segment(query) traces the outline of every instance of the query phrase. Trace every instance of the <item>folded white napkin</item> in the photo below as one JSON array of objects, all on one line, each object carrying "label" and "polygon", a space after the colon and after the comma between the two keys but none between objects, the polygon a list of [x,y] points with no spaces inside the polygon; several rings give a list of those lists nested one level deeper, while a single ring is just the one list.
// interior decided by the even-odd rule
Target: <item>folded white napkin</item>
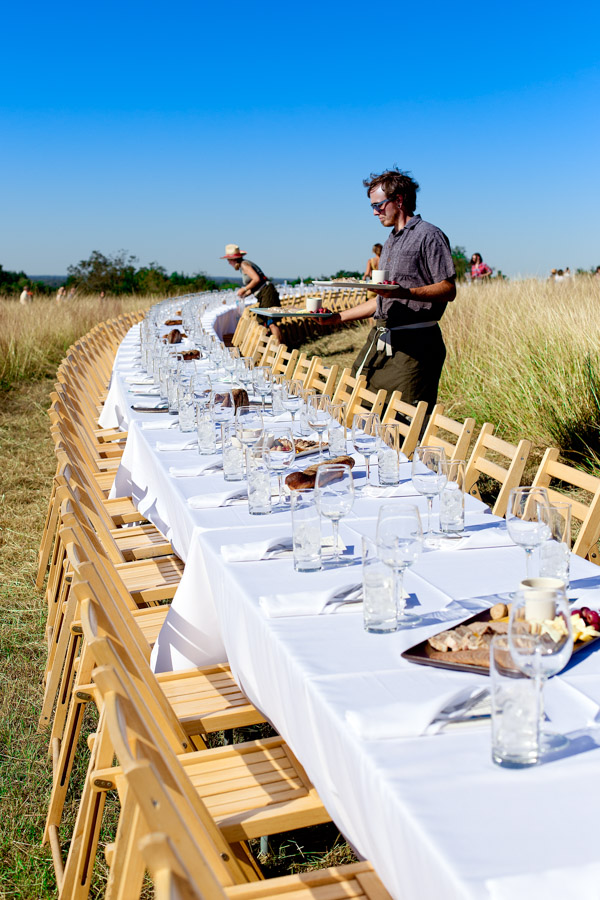
[{"label": "folded white napkin", "polygon": [[127,384],[134,385],[154,385],[154,378],[150,375],[143,375],[135,373],[126,377],[125,380]]},{"label": "folded white napkin", "polygon": [[416,490],[409,479],[409,481],[402,482],[397,485],[385,486],[367,485],[361,490],[360,499],[367,498],[384,499],[400,497],[414,497],[421,496]]},{"label": "folded white napkin", "polygon": [[204,509],[219,508],[226,505],[230,502],[239,499],[247,499],[247,486],[244,482],[243,486],[238,486],[225,491],[194,496],[188,499],[188,506],[193,509]]},{"label": "folded white napkin", "polygon": [[275,536],[265,540],[245,543],[221,545],[221,554],[226,563],[236,562],[255,561],[266,559],[279,551],[292,551],[292,537]]},{"label": "folded white napkin", "polygon": [[510,538],[506,529],[505,523],[491,524],[483,528],[473,527],[471,530],[467,525],[463,537],[459,539],[447,539],[443,537],[439,539],[440,543],[439,549],[446,551],[476,549],[489,549],[508,546],[514,546],[514,542]]},{"label": "folded white napkin", "polygon": [[174,478],[184,477],[198,477],[204,475],[213,474],[218,471],[222,470],[222,462],[219,460],[204,463],[200,463],[191,467],[169,467],[169,474]]},{"label": "folded white napkin", "polygon": [[149,385],[131,385],[128,392],[137,396],[160,396],[160,387],[153,387],[151,382]]},{"label": "folded white napkin", "polygon": [[354,573],[351,580],[345,585],[339,583],[325,590],[308,590],[300,592],[265,595],[259,597],[259,604],[264,613],[270,618],[288,616],[319,615],[332,603],[339,598],[340,602],[345,599],[353,598],[362,592],[362,583],[356,583],[356,573]]},{"label": "folded white napkin", "polygon": [[[369,740],[396,739],[436,733],[464,707],[482,693],[483,684],[447,687],[447,681],[437,672],[437,677],[433,679],[427,676],[410,679],[410,689],[403,691],[394,702],[371,706],[367,706],[360,710],[347,710],[346,720],[355,733],[361,738]],[[404,673],[399,673],[399,680],[402,684]]]},{"label": "folded white napkin", "polygon": [[168,442],[164,442],[158,441],[155,448],[159,451],[171,452],[197,449],[198,444],[196,434],[193,438],[187,437],[179,440]]},{"label": "folded white napkin", "polygon": [[169,417],[169,420],[162,419],[143,421],[140,426],[144,430],[161,430],[174,429],[178,428],[178,417]]}]

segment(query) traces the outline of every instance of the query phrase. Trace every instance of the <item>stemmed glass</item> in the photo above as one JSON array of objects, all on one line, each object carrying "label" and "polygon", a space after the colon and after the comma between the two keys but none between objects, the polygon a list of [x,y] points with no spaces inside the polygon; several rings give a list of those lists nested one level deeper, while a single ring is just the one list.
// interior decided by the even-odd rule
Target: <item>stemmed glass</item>
[{"label": "stemmed glass", "polygon": [[284,506],[283,472],[292,466],[295,459],[295,445],[291,425],[282,424],[267,428],[263,431],[263,457],[270,470],[276,472],[278,479],[279,503]]},{"label": "stemmed glass", "polygon": [[[508,631],[509,650],[514,663],[523,672],[536,680],[539,692],[540,712],[543,722],[543,687],[546,680],[561,671],[569,661],[573,647],[573,636],[570,609],[565,590],[560,588],[546,589],[530,589],[514,592]],[[564,736],[540,730],[540,747],[542,751],[557,750],[567,742]]]},{"label": "stemmed glass", "polygon": [[327,429],[330,419],[330,414],[329,410],[330,398],[326,395],[317,395],[310,398],[307,407],[307,412],[306,416],[309,427],[314,431],[318,433],[319,439],[319,450],[318,463],[324,459],[323,448],[323,433]]},{"label": "stemmed glass", "polygon": [[221,439],[221,446],[223,449],[223,424],[234,421],[235,409],[234,399],[232,391],[225,388],[214,386],[210,396],[210,404],[215,422],[220,425]]},{"label": "stemmed glass", "polygon": [[440,494],[447,482],[446,465],[446,458],[444,449],[440,447],[418,446],[414,452],[412,463],[412,484],[419,493],[426,496],[428,508],[427,527],[425,535],[425,541],[430,540],[432,536],[431,524],[433,504],[433,497]]},{"label": "stemmed glass", "polygon": [[261,409],[263,414],[265,414],[265,399],[271,391],[271,371],[270,367],[264,366],[258,366],[253,369],[252,378],[255,390],[260,395],[262,403]]},{"label": "stemmed glass", "polygon": [[551,536],[549,521],[549,497],[545,488],[521,486],[510,490],[506,516],[507,531],[512,541],[516,544],[523,547],[526,555],[526,578],[531,577],[531,559],[535,548],[539,546]]},{"label": "stemmed glass", "polygon": [[357,453],[361,454],[365,457],[366,477],[366,483],[369,484],[370,474],[370,456],[376,450],[377,444],[377,433],[380,422],[380,416],[374,413],[358,413],[353,416],[352,431],[352,440],[354,448]]},{"label": "stemmed glass", "polygon": [[283,385],[281,401],[285,410],[291,413],[293,428],[295,425],[296,419],[296,415],[302,404],[302,393],[303,387],[302,382],[295,380],[291,380]]},{"label": "stemmed glass", "polygon": [[235,412],[236,436],[246,450],[258,441],[262,434],[264,426],[262,412],[254,407],[246,406],[240,406]]},{"label": "stemmed glass", "polygon": [[247,391],[252,381],[252,375],[253,363],[251,358],[240,357],[240,358],[237,362],[237,376],[240,382]]},{"label": "stemmed glass", "polygon": [[351,467],[343,464],[322,464],[317,471],[314,496],[317,509],[321,517],[327,518],[332,521],[333,537],[333,564],[340,564],[340,557],[338,545],[339,521],[351,511],[354,500],[354,483]]},{"label": "stemmed glass", "polygon": [[392,569],[393,575],[398,628],[415,626],[419,624],[422,617],[406,613],[403,592],[403,578],[405,570],[417,560],[422,552],[424,539],[421,520],[418,508],[413,505],[385,504],[380,507],[377,526],[376,541],[380,559]]}]

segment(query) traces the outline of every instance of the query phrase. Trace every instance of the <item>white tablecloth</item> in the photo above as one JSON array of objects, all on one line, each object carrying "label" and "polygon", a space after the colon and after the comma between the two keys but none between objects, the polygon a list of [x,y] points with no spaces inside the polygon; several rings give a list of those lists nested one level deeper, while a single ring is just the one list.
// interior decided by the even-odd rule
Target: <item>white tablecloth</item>
[{"label": "white tablecloth", "polygon": [[[440,618],[453,610],[463,619],[471,602],[513,589],[524,574],[524,553],[514,546],[426,552],[404,579],[410,605],[425,615],[423,627],[386,636],[365,634],[359,607],[343,607],[344,613],[268,618],[261,607],[260,596],[277,591],[297,592],[339,577],[340,585],[360,580],[360,565],[344,567],[339,573],[295,574],[290,559],[224,564],[220,546],[292,533],[287,511],[256,520],[243,505],[213,510],[191,510],[185,499],[204,491],[223,489],[220,475],[174,479],[168,469],[199,460],[195,451],[158,451],[156,442],[180,439],[176,431],[143,430],[139,415],[128,415],[127,376],[134,357],[132,341],[118,358],[112,386],[130,426],[127,446],[115,485],[116,493],[132,493],[141,510],[165,532],[187,565],[154,657],[157,670],[227,658],[244,692],[263,710],[302,761],[334,820],[359,852],[370,859],[395,898],[471,898],[564,900],[566,883],[577,886],[574,897],[599,897],[595,791],[600,771],[600,723],[595,721],[600,700],[600,664],[595,650],[579,654],[566,672],[548,684],[548,708],[555,728],[569,732],[569,749],[562,757],[525,771],[501,770],[491,762],[489,724],[422,737],[370,740],[358,737],[347,721],[346,712],[372,708],[406,692],[422,670],[401,659],[400,652],[440,628]],[[361,534],[373,534],[378,500],[363,499],[341,525],[344,543],[359,548]],[[572,562],[573,586],[582,604],[599,607],[600,570],[575,556]],[[466,526],[475,534],[499,523],[470,498]],[[438,671],[444,691],[466,677],[478,684],[482,677]]]}]

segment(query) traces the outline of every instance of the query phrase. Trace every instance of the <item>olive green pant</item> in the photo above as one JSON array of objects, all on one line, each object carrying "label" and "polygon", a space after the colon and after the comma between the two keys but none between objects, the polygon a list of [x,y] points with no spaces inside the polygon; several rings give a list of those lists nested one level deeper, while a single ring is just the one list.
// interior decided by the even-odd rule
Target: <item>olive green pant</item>
[{"label": "olive green pant", "polygon": [[255,296],[258,301],[258,308],[264,308],[277,307],[281,305],[279,295],[273,284],[269,282],[262,287],[256,292]]},{"label": "olive green pant", "polygon": [[373,328],[352,367],[352,373],[356,374],[359,369],[367,377],[367,386],[369,390],[377,391],[383,388],[388,392],[388,400],[393,391],[398,390],[402,392],[402,400],[413,405],[422,400],[427,401],[429,414],[437,400],[438,386],[446,354],[445,346],[439,324],[430,327],[415,329],[403,329],[391,332],[392,355],[388,356],[385,350],[377,350],[377,341],[378,327]]}]

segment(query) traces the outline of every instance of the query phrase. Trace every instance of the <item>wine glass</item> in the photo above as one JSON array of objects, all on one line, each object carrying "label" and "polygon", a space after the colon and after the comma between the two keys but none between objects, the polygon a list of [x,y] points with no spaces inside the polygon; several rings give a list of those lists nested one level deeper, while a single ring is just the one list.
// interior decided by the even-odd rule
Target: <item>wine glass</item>
[{"label": "wine glass", "polygon": [[393,572],[398,628],[413,627],[419,624],[422,617],[406,613],[403,592],[403,581],[404,571],[418,559],[422,551],[424,540],[421,520],[418,508],[411,504],[384,504],[380,507],[377,524],[376,541],[380,558]]},{"label": "wine glass", "polygon": [[271,391],[271,369],[267,366],[258,366],[253,369],[252,378],[255,390],[261,397],[262,406],[261,407],[263,415],[265,414],[265,398]]},{"label": "wine glass", "polygon": [[251,358],[245,357],[241,357],[238,361],[237,377],[242,385],[247,391],[249,386],[252,382],[252,376],[253,362]]},{"label": "wine glass", "polygon": [[534,549],[550,538],[551,534],[549,523],[549,497],[545,488],[519,486],[510,490],[506,516],[507,531],[512,541],[516,544],[523,547],[526,555],[526,578],[531,577],[531,560]]},{"label": "wine glass", "polygon": [[339,521],[351,511],[354,500],[354,483],[351,467],[344,464],[323,464],[317,470],[315,489],[315,503],[320,516],[331,520],[333,532],[333,564],[339,564],[340,558],[338,543]]},{"label": "wine glass", "polygon": [[223,424],[234,421],[235,409],[234,399],[232,391],[219,386],[214,386],[210,396],[210,404],[215,422],[220,425],[221,439],[221,447],[223,447]]},{"label": "wine glass", "polygon": [[279,503],[284,506],[283,472],[292,466],[295,459],[295,446],[292,425],[283,424],[265,428],[262,438],[263,446],[263,456],[270,470],[276,472],[278,479]]},{"label": "wine glass", "polygon": [[440,494],[447,482],[446,467],[446,458],[444,449],[440,447],[418,446],[414,451],[412,463],[412,484],[419,493],[426,496],[428,508],[427,527],[425,535],[425,541],[430,540],[432,536],[431,524],[433,503],[433,497]]},{"label": "wine glass", "polygon": [[374,413],[358,413],[353,416],[352,431],[352,440],[354,448],[357,453],[361,454],[365,457],[366,477],[366,483],[369,484],[370,474],[370,456],[376,450],[377,444],[377,431],[380,424],[380,416]]},{"label": "wine glass", "polygon": [[262,434],[264,426],[262,412],[254,407],[248,406],[240,406],[235,412],[234,420],[236,425],[236,436],[246,451],[250,447],[258,441]]},{"label": "wine glass", "polygon": [[329,410],[330,420],[328,424],[328,446],[329,456],[333,458],[347,453],[346,431],[346,407],[344,403],[329,403]]},{"label": "wine glass", "polygon": [[[529,588],[515,592],[511,609],[508,632],[509,650],[514,663],[522,672],[536,679],[540,696],[540,711],[543,722],[543,687],[546,680],[563,669],[571,657],[573,646],[573,637],[570,608],[564,588],[537,589]],[[544,731],[540,728],[540,748],[544,751],[555,750],[565,745],[566,737]]]},{"label": "wine glass", "polygon": [[327,428],[330,420],[329,403],[329,398],[325,395],[317,395],[308,399],[306,416],[308,424],[311,429],[319,434],[319,450],[318,463],[324,459],[322,444],[322,437],[324,432]]},{"label": "wine glass", "polygon": [[303,384],[298,380],[291,380],[283,385],[281,401],[285,410],[291,413],[293,428],[295,425],[296,415],[302,404],[302,396]]}]

